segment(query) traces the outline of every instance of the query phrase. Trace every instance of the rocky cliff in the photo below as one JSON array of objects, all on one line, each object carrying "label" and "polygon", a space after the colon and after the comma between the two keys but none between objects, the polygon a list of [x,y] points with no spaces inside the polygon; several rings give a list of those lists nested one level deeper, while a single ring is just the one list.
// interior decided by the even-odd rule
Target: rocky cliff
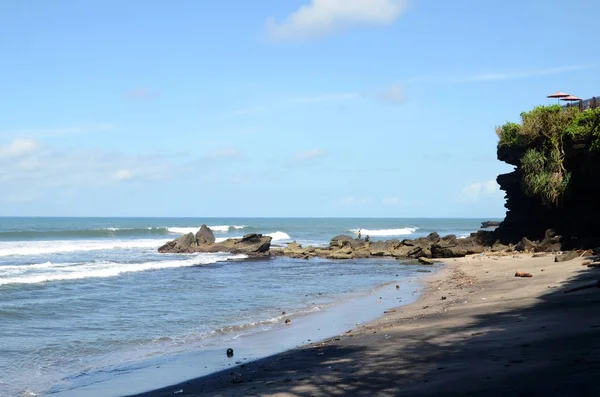
[{"label": "rocky cliff", "polygon": [[[562,236],[560,240],[563,249],[595,248],[600,246],[600,151],[594,148],[598,138],[598,125],[591,122],[587,133],[569,134],[569,127],[552,135],[548,133],[529,139],[526,144],[502,144],[502,136],[497,153],[498,159],[514,166],[515,171],[497,176],[497,182],[505,193],[507,213],[505,219],[494,232],[494,236],[504,244],[517,243],[524,238],[531,240],[541,240],[547,237],[547,230],[551,229],[555,235]],[[536,150],[541,153],[552,154],[548,147],[559,149],[561,165],[569,178],[564,193],[555,205],[549,205],[535,195],[528,192],[524,184],[526,171],[523,165],[523,159],[527,151]]]}]

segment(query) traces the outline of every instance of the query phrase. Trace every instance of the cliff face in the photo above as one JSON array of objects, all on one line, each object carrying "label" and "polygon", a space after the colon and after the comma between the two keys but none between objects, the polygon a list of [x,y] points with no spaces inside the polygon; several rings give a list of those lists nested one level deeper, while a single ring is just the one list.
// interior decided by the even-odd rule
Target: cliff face
[{"label": "cliff face", "polygon": [[526,195],[522,186],[523,174],[520,161],[525,151],[524,147],[499,146],[497,155],[499,160],[515,166],[515,171],[497,176],[497,182],[505,193],[507,213],[505,219],[493,234],[504,244],[516,243],[525,237],[531,240],[543,240],[546,229],[552,229],[563,238],[563,249],[600,247],[600,153],[591,149],[590,137],[577,140],[570,138],[565,139],[564,145],[565,157],[564,162],[565,168],[572,174],[568,189],[560,205],[555,207],[547,207],[537,198]]}]

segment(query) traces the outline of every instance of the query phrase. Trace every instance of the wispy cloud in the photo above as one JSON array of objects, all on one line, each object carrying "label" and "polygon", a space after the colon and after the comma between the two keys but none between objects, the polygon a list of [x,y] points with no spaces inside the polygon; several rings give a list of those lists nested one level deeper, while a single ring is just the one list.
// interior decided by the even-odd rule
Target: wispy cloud
[{"label": "wispy cloud", "polygon": [[267,30],[270,38],[274,41],[301,41],[319,38],[360,25],[368,25],[377,26],[393,24],[407,8],[405,0],[312,0],[310,4],[304,5],[280,22],[270,17],[267,21]]},{"label": "wispy cloud", "polygon": [[498,185],[494,179],[484,182],[474,183],[464,187],[462,191],[462,196],[460,201],[467,202],[476,202],[483,198],[494,196],[499,196],[501,192]]},{"label": "wispy cloud", "polygon": [[76,134],[107,132],[116,129],[116,125],[109,123],[91,123],[93,124],[88,124],[64,128],[44,128],[38,129],[34,128],[24,129],[6,130],[0,131],[0,135],[15,136],[23,137],[21,136],[36,138],[40,138],[65,135]]},{"label": "wispy cloud", "polygon": [[135,175],[135,171],[125,169],[121,169],[113,173],[112,176],[115,179],[121,181],[129,180],[133,179]]},{"label": "wispy cloud", "polygon": [[357,92],[335,92],[333,93],[329,93],[311,96],[300,96],[287,98],[273,103],[253,106],[234,110],[231,114],[235,116],[244,116],[262,113],[288,107],[313,104],[317,103],[338,102],[343,102],[353,100],[363,96]]},{"label": "wispy cloud", "polygon": [[402,201],[401,200],[399,197],[383,197],[381,201],[383,205],[388,206],[396,206],[400,205]]},{"label": "wispy cloud", "polygon": [[300,153],[297,154],[292,157],[292,162],[297,163],[301,163],[311,161],[316,159],[321,158],[327,155],[327,152],[323,150],[315,148],[315,149]]},{"label": "wispy cloud", "polygon": [[305,103],[315,103],[335,101],[340,101],[354,99],[359,98],[361,94],[354,92],[342,92],[338,93],[334,93],[322,95],[307,97],[298,97],[290,99],[290,103],[304,104]]},{"label": "wispy cloud", "polygon": [[44,190],[57,188],[63,190],[77,188],[99,187],[108,185],[115,182],[164,179],[170,176],[174,167],[169,163],[139,156],[129,156],[117,153],[110,153],[97,150],[71,150],[53,148],[37,140],[18,138],[5,145],[0,145],[0,190],[4,199],[21,196],[18,192],[27,192],[25,196],[32,197],[43,196]]},{"label": "wispy cloud", "polygon": [[595,69],[599,65],[591,64],[583,64],[581,65],[570,65],[557,67],[533,69],[524,69],[504,71],[496,71],[476,73],[468,75],[450,76],[418,76],[407,80],[407,83],[416,83],[423,82],[427,83],[446,84],[477,83],[491,82],[531,78],[549,75],[559,74],[583,70]]},{"label": "wispy cloud", "polygon": [[394,104],[401,104],[405,103],[406,99],[404,91],[404,86],[401,84],[392,84],[385,90],[377,96],[382,100]]},{"label": "wispy cloud", "polygon": [[[577,65],[540,69],[514,71],[502,72],[484,73],[466,77],[462,81],[469,82],[478,82],[493,81],[517,79],[540,76],[558,74],[567,72],[576,71],[594,68],[597,66],[595,65],[587,64],[585,65]],[[457,81],[461,82],[461,80]]]},{"label": "wispy cloud", "polygon": [[207,156],[208,158],[215,159],[234,158],[241,157],[241,153],[238,149],[234,148],[223,148],[212,153]]},{"label": "wispy cloud", "polygon": [[12,141],[9,145],[5,146],[0,146],[0,160],[7,159],[13,159],[21,157],[32,153],[36,151],[39,147],[39,143],[31,139],[19,138]]},{"label": "wispy cloud", "polygon": [[345,196],[336,200],[335,204],[344,207],[348,208],[352,207],[361,206],[365,205],[369,203],[371,199],[369,197],[353,196]]},{"label": "wispy cloud", "polygon": [[138,89],[133,89],[124,93],[123,97],[128,100],[138,101],[155,99],[160,96],[160,92],[144,88],[136,88]]},{"label": "wispy cloud", "polygon": [[269,106],[252,106],[250,107],[249,107],[238,109],[232,112],[233,115],[238,116],[243,116],[260,113],[263,113],[269,110]]}]

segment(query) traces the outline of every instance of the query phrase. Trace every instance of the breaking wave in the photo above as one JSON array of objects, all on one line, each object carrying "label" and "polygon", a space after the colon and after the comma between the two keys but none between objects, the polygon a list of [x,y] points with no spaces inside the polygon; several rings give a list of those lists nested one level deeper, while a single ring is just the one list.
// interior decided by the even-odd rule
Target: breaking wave
[{"label": "breaking wave", "polygon": [[279,231],[272,233],[268,233],[265,235],[272,237],[272,240],[275,241],[287,240],[291,240],[291,238],[287,233]]},{"label": "breaking wave", "polygon": [[398,236],[409,235],[415,233],[419,228],[407,227],[406,228],[388,229],[349,229],[350,232],[356,235],[360,232],[362,236],[370,235],[371,237],[376,236]]},{"label": "breaking wave", "polygon": [[33,284],[54,281],[114,277],[125,273],[129,273],[171,268],[187,267],[210,264],[231,259],[244,259],[246,255],[200,254],[189,259],[181,260],[153,261],[138,263],[123,263],[103,261],[84,263],[56,263],[48,262],[29,265],[7,266],[0,267],[0,285],[9,284]]},{"label": "breaking wave", "polygon": [[135,240],[57,240],[39,241],[33,242],[29,241],[7,242],[0,242],[0,257],[7,256],[16,256],[37,255],[59,253],[120,249],[126,249],[141,248],[156,249],[168,241],[165,239],[137,239]]},{"label": "breaking wave", "polygon": [[[224,233],[228,232],[232,230],[240,230],[248,227],[244,225],[216,225],[214,226],[207,226],[214,232],[219,232]],[[196,233],[200,228],[200,226],[196,227],[168,227],[167,229],[169,233],[178,234]]]}]

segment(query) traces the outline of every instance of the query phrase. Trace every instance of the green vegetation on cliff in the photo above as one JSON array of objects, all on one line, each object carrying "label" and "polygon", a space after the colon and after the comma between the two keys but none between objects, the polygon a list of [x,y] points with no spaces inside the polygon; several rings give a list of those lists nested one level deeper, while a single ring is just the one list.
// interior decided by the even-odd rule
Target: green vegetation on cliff
[{"label": "green vegetation on cliff", "polygon": [[559,207],[568,191],[571,178],[571,172],[567,167],[565,160],[565,145],[569,145],[576,141],[587,146],[589,150],[600,151],[600,108],[588,109],[581,111],[576,107],[563,108],[560,104],[551,106],[539,106],[530,111],[521,113],[521,124],[510,122],[496,128],[499,139],[498,148],[503,146],[517,151],[521,154],[519,167],[522,175],[522,188],[527,195],[539,197],[546,207]]}]

